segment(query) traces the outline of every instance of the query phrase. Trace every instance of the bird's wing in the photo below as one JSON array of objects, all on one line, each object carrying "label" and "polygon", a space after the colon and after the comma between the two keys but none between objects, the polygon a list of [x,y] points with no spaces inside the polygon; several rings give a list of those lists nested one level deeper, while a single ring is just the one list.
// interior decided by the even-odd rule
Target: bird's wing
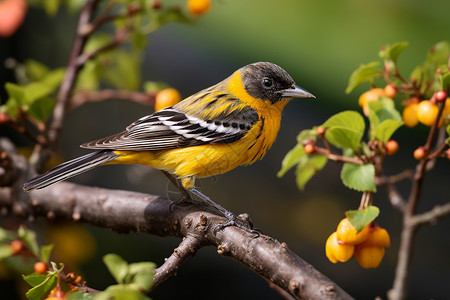
[{"label": "bird's wing", "polygon": [[[171,149],[199,145],[219,143],[230,143],[241,139],[252,127],[259,119],[257,112],[249,106],[241,105],[235,106],[240,103],[237,99],[228,97],[222,97],[222,100],[231,99],[228,103],[223,102],[219,110],[215,109],[208,113],[207,105],[212,106],[218,102],[217,97],[209,97],[211,100],[202,101],[203,105],[197,105],[198,112],[190,105],[188,110],[183,108],[183,105],[166,108],[144,117],[129,125],[124,132],[87,143],[80,146],[84,148],[96,149],[131,150],[158,150]],[[185,100],[194,101],[189,98]]]}]

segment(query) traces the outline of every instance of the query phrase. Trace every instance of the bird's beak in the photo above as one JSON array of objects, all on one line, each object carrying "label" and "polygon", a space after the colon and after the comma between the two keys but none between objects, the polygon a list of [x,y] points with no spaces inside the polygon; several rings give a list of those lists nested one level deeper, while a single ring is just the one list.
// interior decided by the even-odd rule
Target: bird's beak
[{"label": "bird's beak", "polygon": [[316,98],[314,95],[296,85],[291,89],[286,89],[281,91],[281,93],[283,97],[300,98]]}]

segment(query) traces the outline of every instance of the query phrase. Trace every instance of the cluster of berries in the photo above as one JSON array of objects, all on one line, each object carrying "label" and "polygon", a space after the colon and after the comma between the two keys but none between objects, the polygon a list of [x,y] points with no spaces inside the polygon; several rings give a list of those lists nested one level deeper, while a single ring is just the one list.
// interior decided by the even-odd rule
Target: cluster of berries
[{"label": "cluster of berries", "polygon": [[390,237],[386,230],[372,223],[371,223],[358,232],[351,223],[348,218],[343,218],[339,224],[336,231],[331,234],[327,240],[325,248],[327,257],[332,263],[343,262],[347,261],[354,256],[360,265],[364,268],[377,268],[381,262],[385,252],[385,248],[390,247]]}]

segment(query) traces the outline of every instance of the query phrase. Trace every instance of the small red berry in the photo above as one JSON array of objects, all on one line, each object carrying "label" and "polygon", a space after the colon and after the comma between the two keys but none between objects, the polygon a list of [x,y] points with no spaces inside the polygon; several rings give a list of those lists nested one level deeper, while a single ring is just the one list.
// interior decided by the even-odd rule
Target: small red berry
[{"label": "small red berry", "polygon": [[425,148],[421,146],[422,147],[417,148],[414,152],[414,154],[413,154],[415,159],[420,160],[424,158],[426,154]]},{"label": "small red berry", "polygon": [[153,3],[152,8],[156,10],[161,8],[162,6],[162,5],[161,1],[157,0],[155,0]]},{"label": "small red berry", "polygon": [[390,140],[386,143],[385,147],[386,151],[386,154],[391,155],[395,154],[398,151],[399,147],[398,143],[394,140]]},{"label": "small red berry", "polygon": [[437,102],[442,102],[447,99],[447,93],[445,91],[441,90],[435,93],[434,97]]},{"label": "small red berry", "polygon": [[34,264],[34,271],[39,274],[44,274],[48,269],[47,264],[41,261],[39,261]]},{"label": "small red berry", "polygon": [[314,144],[308,144],[304,145],[304,150],[306,154],[313,154],[315,152],[315,148]]},{"label": "small red berry", "polygon": [[316,132],[319,136],[323,136],[325,134],[326,130],[327,129],[322,127],[318,127],[316,128]]},{"label": "small red berry", "polygon": [[11,249],[13,253],[13,255],[19,253],[25,249],[25,245],[22,240],[13,240],[10,244]]}]

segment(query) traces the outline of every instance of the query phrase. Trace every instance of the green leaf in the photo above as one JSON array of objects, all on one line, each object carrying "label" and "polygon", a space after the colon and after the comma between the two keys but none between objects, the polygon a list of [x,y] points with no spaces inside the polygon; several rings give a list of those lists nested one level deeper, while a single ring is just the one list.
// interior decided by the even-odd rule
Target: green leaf
[{"label": "green leaf", "polygon": [[36,233],[30,230],[27,230],[24,226],[20,226],[18,231],[18,235],[19,237],[32,252],[34,254],[37,256],[39,255],[39,247],[36,238]]},{"label": "green leaf", "polygon": [[128,263],[119,256],[115,254],[108,254],[103,257],[103,260],[108,269],[118,283],[125,283],[124,281],[128,273]]},{"label": "green leaf", "polygon": [[304,141],[308,139],[313,139],[311,140],[316,141],[317,139],[318,133],[317,135],[316,128],[318,127],[315,127],[311,129],[306,129],[301,131],[297,136],[297,141],[298,143],[303,144]]},{"label": "green leaf", "polygon": [[16,239],[17,234],[16,236],[15,232],[10,231],[0,227],[0,241],[8,241]]},{"label": "green leaf", "polygon": [[41,283],[37,285],[32,288],[26,293],[26,297],[30,300],[39,300],[45,295],[48,293],[56,286],[58,273],[54,273],[46,276],[46,279]]},{"label": "green leaf", "polygon": [[344,185],[352,189],[359,191],[369,191],[376,192],[375,179],[375,169],[372,164],[358,165],[350,163],[344,163],[341,173],[341,178]]},{"label": "green leaf", "polygon": [[67,298],[69,299],[67,300],[93,300],[95,296],[95,294],[82,292],[80,291],[74,291],[69,294]]},{"label": "green leaf", "polygon": [[356,150],[359,148],[361,139],[364,135],[365,125],[363,117],[357,112],[353,111],[345,111],[332,116],[321,126],[328,129],[325,134],[325,138],[332,144],[337,147],[342,149],[349,148]]},{"label": "green leaf", "polygon": [[[400,113],[396,110],[394,102],[392,99],[385,97],[380,97],[378,101],[373,101],[369,103],[369,109],[370,135],[371,140],[378,139],[382,140],[389,136],[388,139],[403,123],[402,118]],[[383,123],[388,120],[390,122]],[[392,128],[389,126],[394,126]]]},{"label": "green leaf", "polygon": [[42,121],[46,121],[49,116],[53,110],[53,109],[55,105],[55,100],[49,97],[41,97],[43,98],[36,99],[31,105],[28,110],[31,116],[32,116],[38,120]]},{"label": "green leaf", "polygon": [[375,131],[374,138],[382,142],[387,142],[399,127],[400,127],[404,124],[403,121],[399,121],[390,119],[386,119],[388,120],[385,120],[377,126]]},{"label": "green leaf", "polygon": [[50,245],[45,245],[41,247],[41,251],[40,260],[44,262],[49,262],[50,255],[52,250],[53,250],[54,246],[53,244],[48,244]]},{"label": "green leaf", "polygon": [[3,111],[7,112],[10,116],[14,118],[17,116],[19,108],[24,104],[25,100],[25,93],[24,88],[16,84],[7,82],[5,85],[5,89],[7,92],[9,97],[5,105],[2,106],[2,111]]},{"label": "green leaf", "polygon": [[348,85],[345,91],[348,95],[350,93],[359,85],[366,82],[373,82],[375,78],[380,77],[382,73],[380,69],[377,68],[379,64],[379,62],[372,62],[365,65],[360,65],[360,67],[352,73],[349,79]]},{"label": "green leaf", "polygon": [[49,275],[47,274],[43,274],[34,273],[27,275],[23,275],[23,279],[31,286],[33,287],[41,284],[46,280]]},{"label": "green leaf", "polygon": [[281,177],[295,165],[299,163],[302,158],[306,155],[304,148],[302,144],[297,144],[294,148],[289,151],[283,159],[281,169],[277,172],[277,177]]},{"label": "green leaf", "polygon": [[166,83],[157,81],[146,81],[143,85],[143,87],[144,91],[148,93],[157,92],[169,87]]},{"label": "green leaf", "polygon": [[447,73],[443,75],[441,80],[442,84],[441,85],[441,89],[447,92],[448,94],[450,91],[450,72]]},{"label": "green leaf", "polygon": [[29,59],[24,62],[25,69],[28,77],[29,78],[34,81],[40,80],[50,72],[49,68],[43,64],[37,61],[32,59]]},{"label": "green leaf", "polygon": [[387,45],[380,51],[379,55],[383,60],[387,60],[392,61],[395,65],[397,62],[398,58],[403,51],[409,44],[408,42],[399,42],[392,45]]},{"label": "green leaf", "polygon": [[119,89],[136,90],[138,89],[141,83],[140,72],[140,60],[141,60],[139,56],[128,52],[124,50],[119,49],[114,51],[113,56],[111,63],[108,67],[103,70],[102,75],[106,82]]},{"label": "green leaf", "polygon": [[99,294],[97,294],[94,298],[94,300],[125,300],[123,299],[130,300],[151,300],[140,292],[128,286],[124,285],[113,285],[108,287],[105,291]]},{"label": "green leaf", "polygon": [[379,214],[379,208],[375,206],[368,206],[367,208],[360,210],[350,210],[346,212],[346,216],[354,227],[359,232],[365,227],[371,223]]},{"label": "green leaf", "polygon": [[441,41],[434,45],[429,51],[427,57],[427,62],[431,64],[436,65],[447,64],[447,61],[450,54],[450,44],[446,41]]},{"label": "green leaf", "polygon": [[296,171],[296,181],[297,185],[300,190],[304,190],[304,188],[307,183],[312,177],[314,175],[319,171],[326,165],[328,158],[324,155],[312,155],[310,156],[304,156],[304,158],[298,165]]},{"label": "green leaf", "polygon": [[57,69],[50,72],[43,78],[40,80],[24,86],[25,95],[26,103],[25,104],[31,105],[35,101],[39,99],[47,96],[51,94],[56,91],[65,75],[65,69]]},{"label": "green leaf", "polygon": [[149,291],[153,284],[154,270],[156,268],[156,264],[151,262],[141,262],[129,264],[130,286],[138,290]]},{"label": "green leaf", "polygon": [[43,0],[42,2],[45,12],[50,16],[55,16],[58,11],[60,4],[60,0]]},{"label": "green leaf", "polygon": [[8,244],[4,244],[0,245],[0,261],[11,256],[12,256],[13,252],[10,245]]}]

